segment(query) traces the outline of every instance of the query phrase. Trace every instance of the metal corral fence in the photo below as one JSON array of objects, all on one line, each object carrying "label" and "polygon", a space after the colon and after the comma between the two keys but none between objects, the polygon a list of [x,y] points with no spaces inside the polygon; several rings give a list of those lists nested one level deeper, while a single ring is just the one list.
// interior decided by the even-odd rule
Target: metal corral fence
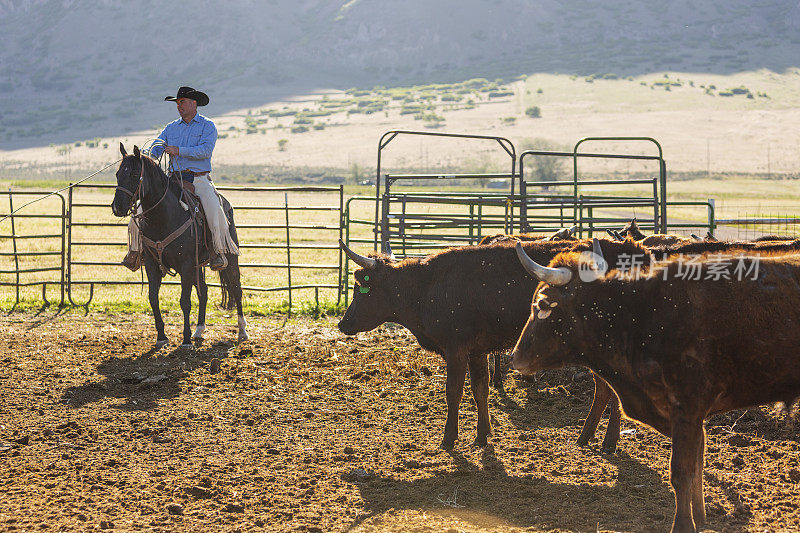
[{"label": "metal corral fence", "polygon": [[[313,290],[315,303],[319,305],[320,291],[326,291],[339,303],[342,297],[342,254],[336,241],[343,237],[342,216],[344,205],[343,187],[246,187],[218,186],[218,190],[228,198],[233,206],[244,260],[240,263],[244,292],[286,292],[291,310],[293,291]],[[122,220],[113,217],[110,208],[115,188],[112,184],[70,186],[66,198],[58,193],[50,201],[58,204],[40,207],[36,214],[18,213],[9,217],[10,234],[2,235],[3,241],[11,244],[10,249],[0,250],[0,258],[12,267],[0,269],[0,286],[16,286],[16,304],[20,301],[19,288],[41,284],[43,299],[47,285],[60,285],[62,306],[66,300],[77,306],[88,306],[98,286],[135,286],[144,283],[142,274],[129,272],[120,265],[127,243],[127,218]],[[2,194],[8,198],[9,213],[13,212],[15,196],[40,196],[46,193],[33,191],[9,191]],[[17,243],[33,239],[43,241],[47,246],[26,246],[23,251]],[[42,265],[41,260],[49,256],[58,262]],[[20,228],[20,219],[38,222]],[[25,266],[25,260],[36,260],[37,266]],[[164,284],[179,285],[178,281],[166,278]],[[219,283],[209,282],[209,286],[218,287]],[[306,271],[301,276],[297,270]]]},{"label": "metal corral fence", "polygon": [[[244,293],[287,293],[290,313],[294,291],[312,290],[318,307],[322,290],[338,303],[348,303],[350,265],[337,246],[337,237],[358,249],[391,249],[398,256],[417,256],[458,244],[476,244],[484,236],[497,233],[544,232],[575,224],[580,236],[589,236],[622,226],[635,212],[639,226],[645,231],[681,233],[727,231],[721,224],[754,229],[752,237],[768,232],[796,234],[796,217],[749,217],[718,221],[714,201],[667,201],[667,168],[659,142],[649,137],[592,137],[579,140],[571,151],[526,150],[517,157],[514,145],[504,137],[421,131],[390,130],[379,140],[375,197],[355,196],[345,200],[343,187],[217,187],[233,204],[243,253],[242,272]],[[65,195],[53,194],[37,212],[9,216],[10,232],[0,235],[0,286],[15,286],[17,304],[20,299],[20,288],[42,285],[42,297],[47,303],[47,285],[59,285],[61,304],[88,305],[99,286],[135,286],[143,283],[143,275],[130,273],[119,265],[126,249],[126,222],[112,216],[110,206],[115,185],[73,185]],[[499,146],[501,156],[508,158],[508,173],[420,174],[382,174],[382,151],[399,135],[478,140]],[[582,168],[581,161],[637,161],[656,165],[650,176],[632,175],[617,179],[593,176]],[[570,179],[528,179],[528,161],[535,158],[559,158],[572,164]],[[583,144],[612,142],[650,143],[656,152],[648,155],[581,151]],[[457,184],[466,182],[492,185],[478,192],[433,191],[439,183]],[[11,214],[16,198],[44,194],[32,191],[1,191]],[[742,237],[740,228],[738,235],[720,234],[722,238]],[[415,190],[402,189],[407,184],[416,185]],[[178,282],[166,279],[168,286]]]},{"label": "metal corral fence", "polygon": [[[379,241],[384,252],[390,249],[398,256],[420,255],[456,244],[474,244],[487,234],[521,232],[549,232],[565,226],[577,226],[580,237],[604,234],[606,229],[617,229],[630,220],[633,211],[641,228],[655,232],[682,231],[714,232],[714,207],[712,202],[667,202],[667,168],[660,144],[650,137],[590,137],[579,140],[571,152],[525,150],[516,158],[514,145],[504,137],[420,131],[394,130],[383,135],[378,146],[373,246],[377,251]],[[383,151],[396,136],[425,136],[455,140],[476,139],[496,143],[509,158],[509,172],[486,174],[404,174],[382,173],[381,163]],[[601,160],[651,162],[655,164],[651,177],[632,177],[616,179],[600,179],[583,172],[580,162],[585,160]],[[571,179],[529,180],[526,175],[527,161],[533,158],[556,158],[569,161],[572,171]],[[456,183],[467,180],[500,185],[502,189],[463,193],[431,191],[402,192],[397,185],[431,184],[439,182]],[[648,155],[581,151],[584,144],[609,142],[648,143],[654,147],[654,154]],[[672,222],[667,219],[667,205],[678,208],[706,209],[706,220],[696,221],[678,218]]]},{"label": "metal corral fence", "polygon": [[[0,191],[3,204],[9,209],[6,214],[0,207],[0,217],[8,216],[8,226],[10,233],[0,232],[0,243],[10,243],[10,249],[0,249],[0,259],[4,260],[0,272],[0,286],[15,286],[16,304],[20,301],[20,288],[41,285],[42,300],[48,305],[46,290],[48,285],[58,285],[60,292],[60,303],[63,304],[65,299],[65,281],[67,208],[64,196],[56,193],[47,199],[47,213],[14,213],[15,199],[27,199],[43,194],[35,191],[10,191]],[[5,264],[13,264],[13,268],[7,268]]]}]

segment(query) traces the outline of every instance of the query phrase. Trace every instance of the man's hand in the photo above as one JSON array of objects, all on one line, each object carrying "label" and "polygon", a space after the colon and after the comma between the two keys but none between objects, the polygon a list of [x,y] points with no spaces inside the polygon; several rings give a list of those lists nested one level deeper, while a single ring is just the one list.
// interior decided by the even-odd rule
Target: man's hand
[{"label": "man's hand", "polygon": [[179,154],[179,147],[173,146],[168,146],[164,149],[166,153],[172,156],[178,156]]}]

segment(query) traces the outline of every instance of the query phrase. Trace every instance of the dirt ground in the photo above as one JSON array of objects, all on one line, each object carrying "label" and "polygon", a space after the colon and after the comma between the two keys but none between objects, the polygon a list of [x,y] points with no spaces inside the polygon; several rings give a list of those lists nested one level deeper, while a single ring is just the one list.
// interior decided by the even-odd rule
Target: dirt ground
[{"label": "dirt ground", "polygon": [[[251,318],[251,341],[234,347],[235,324],[228,318],[211,325],[204,345],[195,351],[149,351],[155,336],[149,316],[66,315],[45,311],[38,315],[18,313],[0,316],[0,531],[72,530],[223,531],[527,531],[668,530],[673,514],[673,497],[668,481],[669,440],[638,424],[625,420],[618,452],[604,455],[596,439],[586,449],[573,445],[591,401],[591,379],[581,368],[547,373],[530,382],[508,375],[503,394],[492,392],[490,408],[495,434],[487,449],[471,448],[476,426],[475,404],[466,396],[461,407],[460,439],[451,453],[438,449],[445,419],[444,364],[438,356],[422,351],[405,329],[387,326],[349,338],[339,333],[333,321]],[[710,529],[720,531],[800,530],[800,475],[798,434],[770,406],[720,416],[709,421],[705,485]],[[168,336],[178,339],[178,315],[167,316]]]}]

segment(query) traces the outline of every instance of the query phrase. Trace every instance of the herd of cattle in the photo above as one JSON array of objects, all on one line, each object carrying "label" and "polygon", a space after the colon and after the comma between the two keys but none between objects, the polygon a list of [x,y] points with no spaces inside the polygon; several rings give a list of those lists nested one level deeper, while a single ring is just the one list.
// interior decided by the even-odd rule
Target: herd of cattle
[{"label": "herd of cattle", "polygon": [[[359,255],[339,241],[346,255],[362,268],[355,272],[354,297],[338,327],[349,336],[392,321],[408,328],[423,348],[442,355],[446,364],[447,417],[441,447],[451,450],[458,436],[458,412],[467,370],[478,413],[476,445],[485,446],[492,430],[488,411],[489,377],[487,355],[513,347],[512,366],[523,375],[574,364],[589,368],[595,380],[595,397],[577,443],[584,445],[592,438],[609,401],[613,411],[602,447],[613,451],[619,438],[620,406],[628,417],[646,424],[672,439],[670,479],[677,500],[672,531],[695,531],[705,524],[702,475],[705,445],[704,419],[731,410],[776,402],[790,406],[800,395],[800,360],[795,353],[800,337],[800,241],[774,237],[732,242],[667,235],[642,235],[634,221],[620,232],[610,232],[611,239],[576,239],[569,228],[549,237],[530,235],[494,236],[477,245],[453,248],[422,258],[395,259],[384,254]],[[493,384],[502,387],[499,359],[496,355]]]}]

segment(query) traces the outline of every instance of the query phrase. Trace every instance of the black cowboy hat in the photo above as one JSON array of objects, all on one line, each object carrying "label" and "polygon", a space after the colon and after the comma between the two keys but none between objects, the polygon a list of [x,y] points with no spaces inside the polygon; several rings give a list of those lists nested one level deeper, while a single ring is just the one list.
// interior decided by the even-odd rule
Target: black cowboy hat
[{"label": "black cowboy hat", "polygon": [[195,100],[198,106],[206,106],[209,102],[209,98],[206,94],[191,87],[183,86],[178,89],[177,97],[169,96],[165,97],[165,101],[176,101],[181,98],[187,98]]}]

